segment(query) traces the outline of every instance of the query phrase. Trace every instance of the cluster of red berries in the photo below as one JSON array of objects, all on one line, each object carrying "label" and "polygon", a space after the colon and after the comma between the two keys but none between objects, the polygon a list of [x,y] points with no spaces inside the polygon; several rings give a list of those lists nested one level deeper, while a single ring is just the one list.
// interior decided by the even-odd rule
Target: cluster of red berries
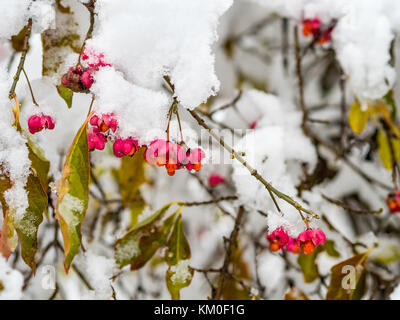
[{"label": "cluster of red berries", "polygon": [[399,213],[400,211],[400,193],[398,190],[394,190],[394,192],[389,193],[386,199],[387,204],[389,209],[391,213]]},{"label": "cluster of red berries", "polygon": [[148,146],[144,155],[146,162],[152,165],[165,166],[168,175],[173,176],[175,173],[175,171],[180,169],[185,168],[190,171],[192,170],[199,171],[201,168],[201,160],[206,156],[203,150],[199,148],[191,149],[186,150],[185,148],[178,144],[168,141],[161,139],[157,139],[150,143],[150,145]]},{"label": "cluster of red berries", "polygon": [[283,228],[279,227],[271,233],[266,235],[266,239],[269,241],[270,245],[269,247],[271,251],[277,251],[281,249],[294,253],[299,253],[303,249],[304,254],[309,254],[313,252],[316,247],[325,243],[326,241],[326,237],[322,230],[318,229],[308,229],[300,233],[297,238],[291,238],[288,234]]},{"label": "cluster of red berries", "polygon": [[[151,165],[165,166],[168,175],[173,176],[176,170],[183,169],[199,171],[201,167],[201,161],[205,156],[204,151],[199,148],[186,150],[185,148],[178,144],[160,139],[152,141],[149,145],[140,146],[146,148],[144,159]],[[117,130],[118,124],[115,114],[110,114],[94,115],[89,119],[88,136],[88,145],[90,151],[96,150],[103,150],[108,139],[112,139]],[[138,151],[140,147],[137,140],[130,138],[118,138],[114,140],[113,147],[113,152],[116,157],[132,156]]]},{"label": "cluster of red berries", "polygon": [[[104,149],[109,137],[111,137],[111,132],[114,133],[116,132],[118,124],[117,120],[112,113],[110,114],[104,114],[100,116],[94,115],[90,118],[89,123],[92,126],[88,128],[88,142],[89,150],[92,151],[96,149],[99,150],[103,150]],[[131,156],[139,149],[137,141],[131,138],[124,139],[122,138],[117,138],[114,142],[113,147],[113,151],[115,156],[120,158],[127,155]]]},{"label": "cluster of red berries", "polygon": [[41,130],[46,129],[52,130],[55,126],[55,121],[51,118],[53,117],[46,115],[40,114],[38,115],[32,115],[28,120],[28,128],[31,134],[34,134],[41,131]]},{"label": "cluster of red berries", "polygon": [[316,17],[312,19],[304,19],[302,22],[303,26],[302,31],[303,35],[307,37],[312,34],[313,39],[318,41],[316,43],[323,44],[330,41],[332,36],[333,26],[330,26],[324,29],[322,27],[321,21]]},{"label": "cluster of red berries", "polygon": [[87,93],[92,85],[94,81],[94,73],[99,70],[100,67],[110,66],[110,64],[104,62],[104,54],[97,54],[91,51],[88,52],[84,51],[81,56],[81,60],[86,61],[87,66],[83,66],[80,64],[74,67],[71,67],[62,77],[61,82],[63,86],[68,88],[75,92],[83,92]]}]

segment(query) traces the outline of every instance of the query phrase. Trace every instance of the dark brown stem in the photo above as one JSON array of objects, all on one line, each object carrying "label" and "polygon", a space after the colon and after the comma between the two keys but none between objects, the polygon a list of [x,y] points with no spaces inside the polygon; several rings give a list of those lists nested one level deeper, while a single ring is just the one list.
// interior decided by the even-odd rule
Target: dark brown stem
[{"label": "dark brown stem", "polygon": [[309,131],[307,125],[307,113],[304,96],[304,81],[302,73],[302,68],[301,64],[302,56],[301,56],[299,40],[298,33],[298,28],[296,25],[294,28],[295,50],[296,66],[296,70],[298,81],[299,100],[300,106],[302,113],[302,122],[301,126],[303,131],[306,136],[309,136]]},{"label": "dark brown stem", "polygon": [[322,197],[329,202],[338,206],[352,213],[359,214],[378,214],[382,213],[383,209],[381,208],[377,210],[370,210],[356,209],[351,207],[345,203],[341,201],[331,198],[323,194],[322,193]]}]

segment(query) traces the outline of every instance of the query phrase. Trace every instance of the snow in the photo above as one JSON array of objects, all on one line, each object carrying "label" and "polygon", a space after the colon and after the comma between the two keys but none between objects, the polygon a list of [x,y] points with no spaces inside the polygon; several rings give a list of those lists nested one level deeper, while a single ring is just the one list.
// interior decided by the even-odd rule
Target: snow
[{"label": "snow", "polygon": [[[87,44],[100,52],[104,52],[106,57],[116,68],[124,73],[127,80],[145,88],[155,88],[164,75],[168,75],[175,86],[176,96],[183,106],[192,109],[206,101],[210,95],[215,95],[219,88],[219,82],[214,71],[214,57],[211,50],[211,46],[217,39],[216,29],[219,17],[231,6],[232,0],[194,0],[188,1],[174,0],[170,1],[154,0],[140,0],[127,2],[123,0],[99,0],[96,4],[96,10],[98,14],[98,21],[93,39]],[[114,92],[118,92],[118,87],[114,86]]]},{"label": "snow", "polygon": [[64,220],[66,221],[67,225],[72,226],[77,226],[80,222],[78,215],[74,214],[74,212],[82,212],[83,210],[83,202],[78,198],[73,196],[69,193],[66,193],[63,197],[61,201],[58,205],[58,209],[62,215]]},{"label": "snow", "polygon": [[19,300],[22,296],[22,288],[24,281],[23,275],[19,271],[12,268],[8,265],[4,257],[0,255],[0,288],[1,286],[0,295],[0,300]]},{"label": "snow", "polygon": [[176,266],[173,274],[171,278],[172,283],[177,285],[185,283],[190,279],[191,275],[189,264],[189,260],[180,260]]},{"label": "snow", "polygon": [[104,256],[97,254],[91,250],[88,250],[85,254],[85,259],[84,264],[89,283],[93,286],[95,292],[95,296],[100,299],[106,299],[112,297],[111,280],[112,277],[115,273],[116,267],[113,259],[108,258]]},{"label": "snow", "polygon": [[[282,104],[277,97],[254,90],[243,92],[244,97],[238,106],[239,111],[248,108],[257,108],[253,115],[259,119],[256,130],[250,132],[235,145],[235,150],[245,153],[244,159],[262,176],[275,187],[286,194],[293,196],[297,193],[295,187],[299,182],[299,177],[301,173],[301,162],[308,163],[311,169],[315,164],[316,158],[315,151],[309,139],[304,136],[299,126],[301,114],[290,105]],[[284,202],[278,200],[284,215],[277,213],[275,206],[264,185],[257,181],[243,165],[236,161],[232,163],[234,169],[232,177],[241,203],[252,210],[271,211],[268,217],[268,225],[272,230],[277,227],[283,226],[293,234],[301,232],[303,227],[298,211]]]},{"label": "snow", "polygon": [[53,25],[55,14],[54,10],[52,6],[53,0],[42,0],[38,1],[26,0],[2,0],[0,3],[0,38],[11,38],[11,36],[18,34],[21,29],[26,25],[29,18],[32,18],[33,22],[32,31],[38,33],[47,29]]},{"label": "snow", "polygon": [[27,141],[25,137],[18,132],[15,127],[12,126],[13,120],[11,109],[12,104],[8,100],[7,72],[4,69],[0,71],[0,103],[5,109],[0,120],[0,173],[8,177],[13,183],[12,187],[4,193],[5,200],[10,209],[10,213],[15,217],[16,222],[21,219],[28,205],[27,193],[25,187],[30,171],[31,162],[28,157],[29,152],[26,145]]}]

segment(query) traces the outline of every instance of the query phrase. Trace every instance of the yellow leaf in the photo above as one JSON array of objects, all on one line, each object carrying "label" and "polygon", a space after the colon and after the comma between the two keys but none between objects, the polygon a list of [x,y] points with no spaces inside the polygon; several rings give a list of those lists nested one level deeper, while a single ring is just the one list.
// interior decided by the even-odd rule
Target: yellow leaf
[{"label": "yellow leaf", "polygon": [[368,121],[369,115],[369,114],[368,110],[362,110],[360,103],[356,100],[352,105],[349,112],[349,124],[354,133],[358,134],[362,133],[365,128]]},{"label": "yellow leaf", "polygon": [[[391,151],[388,138],[387,137],[386,132],[382,129],[381,128],[378,132],[377,138],[378,148],[378,152],[381,160],[384,166],[387,170],[391,170],[392,168],[392,164],[393,164]],[[400,140],[396,138],[391,138],[391,141],[393,149],[393,153],[396,161],[400,161]]]}]

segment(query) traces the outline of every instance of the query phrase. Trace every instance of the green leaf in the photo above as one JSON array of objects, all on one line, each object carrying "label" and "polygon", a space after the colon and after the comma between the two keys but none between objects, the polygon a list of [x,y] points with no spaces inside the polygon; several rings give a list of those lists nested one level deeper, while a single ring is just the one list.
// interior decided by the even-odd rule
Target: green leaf
[{"label": "green leaf", "polygon": [[365,293],[366,289],[366,271],[364,266],[366,258],[372,249],[370,249],[365,252],[354,256],[333,266],[331,269],[331,278],[326,297],[327,300],[360,300]]},{"label": "green leaf", "polygon": [[71,108],[72,104],[73,95],[73,91],[71,89],[67,88],[62,85],[57,85],[59,86],[56,86],[58,93],[62,99],[66,102],[68,108]]},{"label": "green leaf", "polygon": [[396,118],[397,108],[393,93],[393,91],[392,89],[388,91],[388,92],[384,97],[384,99],[387,105],[389,106],[391,114],[391,119],[394,121]]},{"label": "green leaf", "polygon": [[187,264],[188,260],[182,260],[177,266],[169,267],[166,273],[166,278],[167,288],[170,293],[173,300],[180,300],[180,290],[190,285],[194,274],[194,270]]},{"label": "green leaf", "polygon": [[298,259],[299,266],[300,266],[303,273],[304,281],[307,283],[313,282],[315,280],[319,277],[319,273],[318,266],[316,262],[317,256],[321,253],[325,251],[329,256],[334,257],[340,257],[340,253],[335,249],[335,243],[331,240],[327,240],[324,245],[319,246],[315,248],[313,252],[309,254],[304,254],[304,252],[300,252]]},{"label": "green leaf", "polygon": [[24,215],[18,223],[14,223],[20,242],[21,250],[21,255],[26,264],[32,269],[33,273],[35,273],[36,269],[35,255],[38,249],[38,244],[37,235],[39,227],[43,220],[43,213],[46,209],[48,204],[48,198],[41,180],[35,173],[31,172],[28,178],[26,189],[28,193],[28,207]]},{"label": "green leaf", "polygon": [[141,148],[131,157],[123,157],[121,160],[121,165],[118,171],[118,183],[123,207],[126,207],[136,200],[139,188],[145,181],[145,163],[143,155],[145,150]]},{"label": "green leaf", "polygon": [[177,219],[176,219],[172,233],[167,244],[167,249],[165,257],[166,262],[170,266],[166,273],[166,279],[168,291],[169,291],[173,300],[178,300],[180,297],[180,290],[190,284],[193,277],[194,271],[189,265],[189,260],[191,256],[191,252],[189,244],[184,233],[181,215],[180,213]]},{"label": "green leaf", "polygon": [[300,253],[297,261],[303,273],[304,281],[307,283],[313,282],[315,280],[319,277],[319,273],[317,264],[316,263],[316,259],[319,253],[323,250],[321,247],[317,247],[312,253],[308,254],[304,254],[304,252]]},{"label": "green leaf", "polygon": [[[393,164],[392,159],[392,155],[388,139],[385,130],[381,129],[378,132],[377,136],[378,150],[379,155],[385,169],[390,170],[392,169]],[[391,140],[394,156],[396,161],[400,161],[400,140],[396,138],[392,137]]]},{"label": "green leaf", "polygon": [[42,182],[45,187],[45,190],[47,190],[48,182],[49,184],[49,179],[48,174],[50,166],[50,162],[46,159],[43,153],[43,152],[37,144],[32,141],[33,140],[28,139],[29,160],[30,158],[32,165],[33,172],[34,171],[37,175],[38,177]]},{"label": "green leaf", "polygon": [[[28,202],[28,207],[23,216],[16,220],[11,209],[9,215],[9,219],[16,231],[20,241],[21,251],[21,255],[26,264],[32,269],[34,274],[36,271],[35,255],[38,249],[38,244],[37,235],[39,226],[43,220],[43,213],[47,212],[48,200],[47,192],[48,180],[48,174],[50,163],[45,158],[39,147],[28,137],[27,147],[29,152],[28,156],[31,161],[30,173],[28,177],[26,186]],[[21,134],[23,134],[23,132],[19,122],[19,111],[16,115],[14,125]],[[19,106],[16,107],[19,110]]]},{"label": "green leaf", "polygon": [[324,249],[328,255],[335,258],[339,258],[340,257],[340,253],[336,250],[334,241],[330,240],[327,240],[323,246]]},{"label": "green leaf", "polygon": [[354,133],[358,134],[362,133],[365,128],[368,121],[369,115],[369,114],[368,110],[362,110],[360,103],[356,100],[352,105],[349,112],[349,124]]},{"label": "green leaf", "polygon": [[180,214],[176,220],[172,234],[167,244],[167,249],[165,259],[168,265],[171,266],[178,264],[180,260],[185,260],[190,259],[191,253],[189,244],[184,233],[181,216]]},{"label": "green leaf", "polygon": [[173,222],[174,214],[167,219],[165,221],[163,225],[159,226],[157,224],[162,218],[167,211],[175,202],[171,202],[155,212],[151,216],[139,223],[126,234],[122,238],[118,239],[115,245],[115,252],[114,257],[117,265],[121,268],[131,263],[131,268],[136,269],[141,267],[153,256],[157,249],[165,243]]},{"label": "green leaf", "polygon": [[138,192],[138,200],[133,201],[130,206],[130,212],[131,218],[130,227],[132,228],[137,224],[139,217],[142,213],[145,207],[145,202],[141,196],[140,197],[140,192]]},{"label": "green leaf", "polygon": [[74,257],[78,252],[81,245],[81,224],[84,218],[88,206],[89,190],[89,175],[90,169],[87,130],[87,125],[90,115],[81,127],[77,133],[71,146],[67,154],[58,191],[58,200],[56,210],[57,219],[59,220],[64,242],[64,249],[65,257],[64,266],[67,273]]}]

